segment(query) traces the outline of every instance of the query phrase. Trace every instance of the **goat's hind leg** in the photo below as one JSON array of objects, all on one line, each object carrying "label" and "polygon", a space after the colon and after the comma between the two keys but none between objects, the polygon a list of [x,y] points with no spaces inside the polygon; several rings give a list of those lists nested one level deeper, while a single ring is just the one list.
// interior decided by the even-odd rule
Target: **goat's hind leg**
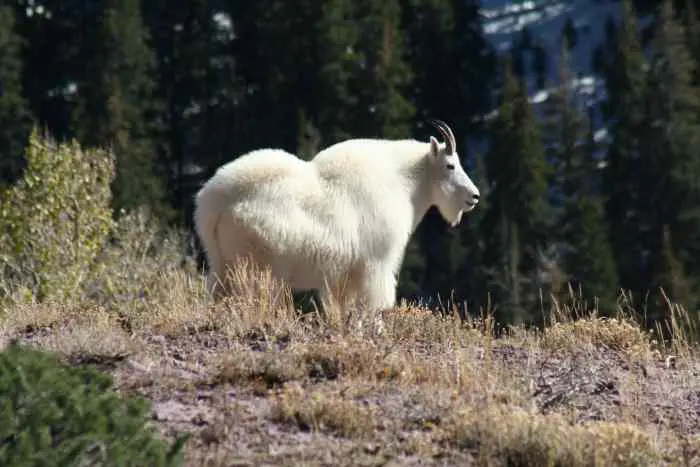
[{"label": "goat's hind leg", "polygon": [[249,256],[241,256],[231,263],[227,270],[226,278],[223,282],[222,288],[239,303],[246,306],[253,306],[260,311],[276,311],[281,307],[288,307],[291,294],[286,282],[276,277],[268,266],[259,264]]},{"label": "goat's hind leg", "polygon": [[268,266],[273,253],[268,245],[254,232],[244,226],[237,223],[235,219],[227,217],[223,219],[219,226],[218,237],[221,255],[227,266],[225,276],[222,281],[224,291],[246,306],[253,306],[257,309],[264,307],[271,309],[284,305],[287,297],[287,288],[281,279],[275,276],[274,271]]}]

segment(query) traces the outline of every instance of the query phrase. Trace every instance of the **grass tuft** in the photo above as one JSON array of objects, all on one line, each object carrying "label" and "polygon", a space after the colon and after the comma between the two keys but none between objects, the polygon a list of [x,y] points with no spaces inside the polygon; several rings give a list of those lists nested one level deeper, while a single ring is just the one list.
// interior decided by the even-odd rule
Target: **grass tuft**
[{"label": "grass tuft", "polygon": [[479,409],[471,408],[457,414],[449,423],[448,440],[460,448],[472,452],[480,465],[504,465],[521,466],[544,465],[577,467],[591,465],[630,466],[655,465],[661,458],[661,454],[654,445],[650,436],[634,426],[624,423],[604,422],[573,426],[562,416],[557,414],[545,416],[504,405],[498,405]]},{"label": "grass tuft", "polygon": [[373,430],[373,415],[371,411],[359,403],[339,397],[316,391],[308,393],[298,386],[290,386],[277,396],[270,415],[271,420],[295,426],[304,431],[327,431],[343,437],[355,438],[368,436]]},{"label": "grass tuft", "polygon": [[650,331],[643,331],[638,324],[622,319],[591,316],[574,321],[561,323],[557,322],[544,330],[542,338],[543,347],[553,351],[567,350],[571,351],[584,346],[602,348],[625,353],[636,358],[646,359],[658,351],[657,344]]}]

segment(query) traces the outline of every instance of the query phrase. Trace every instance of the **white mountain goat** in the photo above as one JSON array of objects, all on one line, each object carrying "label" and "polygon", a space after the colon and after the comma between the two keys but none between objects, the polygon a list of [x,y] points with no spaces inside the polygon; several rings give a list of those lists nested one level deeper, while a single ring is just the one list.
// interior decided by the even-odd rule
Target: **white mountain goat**
[{"label": "white mountain goat", "polygon": [[321,151],[311,161],[304,161],[281,149],[261,149],[250,152],[221,167],[196,195],[195,228],[206,254],[210,270],[209,284],[216,296],[237,292],[226,276],[242,259],[258,267],[269,267],[272,277],[296,290],[318,289],[324,303],[332,301],[343,307],[352,298],[359,299],[358,305],[374,310],[393,307],[395,301],[396,281],[409,238],[430,207],[435,205],[445,220],[456,227],[464,213],[473,210],[479,201],[479,190],[462,168],[452,130],[442,121],[430,120],[446,140],[440,144],[432,135],[428,142],[411,140],[351,139],[333,145]]}]

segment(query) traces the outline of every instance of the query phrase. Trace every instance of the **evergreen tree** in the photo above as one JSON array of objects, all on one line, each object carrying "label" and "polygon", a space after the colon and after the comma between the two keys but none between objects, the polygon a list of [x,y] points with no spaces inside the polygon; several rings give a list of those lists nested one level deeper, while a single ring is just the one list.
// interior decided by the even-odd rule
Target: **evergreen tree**
[{"label": "evergreen tree", "polygon": [[404,58],[404,42],[401,27],[401,12],[398,0],[359,0],[354,3],[355,20],[363,33],[359,36],[357,45],[360,61],[354,80],[354,92],[357,96],[357,105],[352,114],[351,127],[356,135],[386,138],[405,138],[410,135],[411,123],[415,113],[415,107],[408,97],[408,90],[413,78],[411,67]]},{"label": "evergreen tree", "polygon": [[14,2],[16,29],[23,40],[23,62],[22,87],[31,113],[42,128],[49,130],[51,134],[60,139],[68,138],[74,135],[71,130],[71,116],[75,105],[74,101],[77,78],[82,69],[80,49],[83,41],[82,30],[86,18],[95,14],[93,4],[75,0],[44,0],[39,4],[35,2],[20,1]]},{"label": "evergreen tree", "polygon": [[359,43],[359,22],[352,20],[358,6],[347,0],[295,0],[283,2],[278,0],[264,0],[257,2],[229,2],[229,8],[237,35],[232,48],[245,93],[241,98],[242,104],[232,116],[240,118],[243,132],[248,135],[248,149],[264,145],[281,147],[295,153],[308,146],[308,138],[319,140],[312,146],[326,146],[360,132],[355,115],[362,98],[360,94],[361,66],[366,57]]},{"label": "evergreen tree", "polygon": [[399,275],[397,283],[397,297],[400,301],[404,299],[414,303],[420,302],[424,295],[422,285],[425,281],[425,260],[423,255],[419,248],[419,244],[414,236],[408,244],[404,256],[404,260]]},{"label": "evergreen tree", "polygon": [[[682,23],[684,26],[686,33],[686,40],[688,49],[695,63],[700,63],[700,22],[698,21],[697,12],[695,4],[695,0],[685,0],[684,5],[684,14]],[[693,81],[696,86],[700,83],[700,67],[696,66],[693,73],[694,79]]]},{"label": "evergreen tree", "polygon": [[[355,107],[359,99],[353,86],[356,80],[355,75],[359,68],[363,55],[359,42],[361,31],[357,24],[351,21],[354,5],[353,0],[328,0],[322,4],[316,32],[315,46],[318,50],[318,82],[316,89],[312,118],[318,129],[318,138],[317,147],[322,147],[357,135],[356,130],[347,119],[346,111]],[[309,128],[313,137],[313,127]]]},{"label": "evergreen tree", "polygon": [[530,319],[529,312],[539,294],[538,285],[533,279],[538,266],[538,250],[547,244],[547,220],[549,216],[549,204],[547,198],[547,180],[549,171],[545,158],[540,132],[529,101],[525,84],[514,76],[510,62],[506,61],[497,117],[493,123],[490,138],[490,147],[486,159],[489,184],[489,209],[484,220],[484,235],[488,240],[484,260],[491,271],[491,284],[498,298],[503,301],[501,319],[520,323]]},{"label": "evergreen tree", "polygon": [[157,64],[156,93],[162,104],[163,131],[158,141],[159,162],[172,168],[168,181],[168,189],[171,202],[184,214],[191,210],[194,186],[188,184],[187,165],[192,164],[217,166],[230,156],[221,154],[226,147],[226,140],[235,138],[227,128],[228,118],[217,119],[216,114],[225,103],[219,96],[236,85],[228,72],[231,64],[216,50],[220,38],[214,22],[214,10],[209,0],[180,1],[164,0],[150,0],[144,4],[144,16],[152,42]]},{"label": "evergreen tree", "polygon": [[458,141],[462,141],[477,129],[478,117],[488,111],[491,104],[491,83],[496,73],[494,53],[484,36],[480,18],[478,2],[446,0],[402,0],[402,28],[406,33],[406,54],[413,73],[413,89],[410,94],[416,105],[415,121],[419,126],[429,118],[438,117],[451,123]]},{"label": "evergreen tree", "polygon": [[576,28],[570,16],[568,16],[564,24],[562,31],[562,36],[564,37],[566,46],[570,50],[576,47],[577,43],[578,36]]},{"label": "evergreen tree", "polygon": [[650,302],[648,307],[651,312],[646,317],[648,326],[653,326],[655,321],[667,316],[670,311],[666,302],[664,295],[674,302],[689,308],[696,300],[693,296],[693,287],[682,263],[678,258],[676,251],[672,243],[671,232],[668,226],[664,225],[661,229],[661,243],[659,251],[653,255],[652,265],[654,273],[650,287]]},{"label": "evergreen tree", "polygon": [[12,182],[17,178],[24,165],[23,152],[31,130],[32,120],[27,103],[23,95],[23,89],[21,80],[22,72],[21,40],[15,29],[15,18],[13,9],[8,6],[0,6],[0,187],[5,183]]},{"label": "evergreen tree", "polygon": [[490,185],[483,154],[475,151],[473,168],[470,175],[480,189],[481,195],[479,206],[463,218],[458,240],[459,246],[464,249],[461,254],[453,256],[454,267],[455,271],[452,278],[452,285],[456,294],[455,299],[467,306],[467,311],[476,314],[486,306],[488,297],[483,291],[488,290],[488,281],[483,269],[485,251],[487,240],[483,235],[482,225],[490,206]]},{"label": "evergreen tree", "polygon": [[615,315],[617,277],[606,227],[604,205],[596,195],[581,196],[571,208],[570,213],[575,230],[570,233],[570,249],[565,260],[565,267],[569,274],[569,282],[573,289],[579,291],[589,308],[596,305],[599,312],[604,315]]},{"label": "evergreen tree", "polygon": [[624,0],[621,24],[618,32],[610,31],[609,37],[613,42],[612,51],[609,55],[601,57],[601,67],[605,77],[607,100],[604,111],[612,139],[607,154],[607,165],[604,175],[604,191],[606,202],[606,214],[611,231],[611,240],[616,259],[621,286],[636,292],[644,288],[646,265],[644,261],[647,244],[645,238],[651,228],[641,197],[647,179],[647,161],[642,159],[642,136],[646,130],[644,120],[643,97],[645,82],[645,61],[639,38],[635,16],[630,0]]},{"label": "evergreen tree", "polygon": [[[552,183],[553,203],[558,209],[554,221],[557,242],[562,253],[562,267],[573,289],[579,291],[590,307],[597,300],[603,312],[614,312],[616,295],[617,277],[603,204],[599,193],[598,172],[594,155],[598,148],[594,140],[590,123],[573,86],[569,65],[568,45],[564,44],[561,51],[559,78],[558,86],[548,103],[546,123],[546,132],[550,137],[548,144],[549,159],[555,168]],[[564,289],[559,300],[568,298]]]},{"label": "evergreen tree", "polygon": [[80,140],[87,146],[112,147],[117,157],[116,176],[114,184],[114,199],[116,208],[132,208],[143,205],[148,206],[160,215],[167,212],[162,204],[164,194],[161,182],[155,174],[154,159],[154,138],[159,130],[158,108],[154,98],[154,58],[148,43],[148,35],[141,18],[141,2],[137,0],[101,0],[96,14],[86,28],[83,53],[84,67],[78,81],[78,105],[74,116],[75,130]]},{"label": "evergreen tree", "polygon": [[[293,19],[285,5],[299,9],[299,1],[284,2],[279,0],[262,0],[254,2],[243,2],[233,1],[227,2],[227,10],[232,18],[235,37],[231,45],[231,53],[236,59],[236,65],[243,90],[241,106],[230,118],[240,119],[239,128],[245,136],[245,145],[240,149],[243,151],[266,145],[283,148],[293,152],[297,143],[298,131],[293,123],[300,112],[292,108],[291,97],[285,93],[284,84],[293,80],[295,76],[290,67],[297,58],[292,49],[297,47],[295,42],[303,39],[292,34],[290,24]],[[306,12],[298,11],[293,15],[302,17]],[[311,51],[307,49],[306,56],[311,55]]]},{"label": "evergreen tree", "polygon": [[[670,244],[674,245],[677,258],[694,281],[690,285],[695,292],[700,271],[700,192],[700,157],[695,149],[700,145],[700,95],[698,89],[693,85],[695,64],[687,47],[684,29],[675,18],[671,1],[667,0],[662,4],[651,45],[652,49],[645,100],[648,122],[644,136],[643,154],[650,174],[644,188],[645,209],[650,215],[649,245],[651,253],[651,279],[664,272],[656,271],[655,266],[664,262],[653,257],[664,254],[664,235],[670,235]],[[695,303],[684,303],[690,307]]]}]

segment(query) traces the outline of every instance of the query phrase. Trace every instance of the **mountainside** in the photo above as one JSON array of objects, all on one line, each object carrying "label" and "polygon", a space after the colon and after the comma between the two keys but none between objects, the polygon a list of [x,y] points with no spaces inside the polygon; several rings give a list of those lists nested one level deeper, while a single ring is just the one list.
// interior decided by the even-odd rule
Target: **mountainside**
[{"label": "mountainside", "polygon": [[[605,40],[606,26],[609,19],[619,23],[623,4],[618,0],[542,0],[514,2],[502,0],[482,0],[481,5],[482,24],[486,38],[499,54],[505,53],[520,44],[524,35],[529,35],[532,49],[540,48],[544,53],[544,86],[538,83],[534,52],[524,52],[524,63],[531,101],[537,110],[548,99],[551,86],[557,84],[558,63],[564,40],[567,21],[571,27],[569,33],[574,38],[569,58],[570,66],[577,90],[587,106],[594,106],[604,98],[604,84],[601,76],[593,71],[593,51]],[[605,138],[606,132],[600,118],[595,118],[596,140]],[[644,24],[647,18],[641,18],[639,23]]]},{"label": "mountainside", "polygon": [[[499,0],[483,0],[481,11],[485,36],[499,53],[503,53],[516,44],[526,29],[532,38],[532,44],[543,48],[546,52],[547,64],[547,78],[556,82],[558,57],[564,40],[563,32],[568,18],[571,20],[574,30],[575,43],[570,52],[570,65],[578,78],[581,88],[594,98],[602,85],[599,78],[594,75],[592,67],[592,55],[595,48],[601,43],[605,36],[605,26],[608,18],[619,21],[621,10],[621,3],[617,0],[572,0],[568,1],[550,0],[515,2]],[[546,99],[546,91],[535,87],[531,60],[528,64],[529,80],[534,102],[540,102]]]}]

